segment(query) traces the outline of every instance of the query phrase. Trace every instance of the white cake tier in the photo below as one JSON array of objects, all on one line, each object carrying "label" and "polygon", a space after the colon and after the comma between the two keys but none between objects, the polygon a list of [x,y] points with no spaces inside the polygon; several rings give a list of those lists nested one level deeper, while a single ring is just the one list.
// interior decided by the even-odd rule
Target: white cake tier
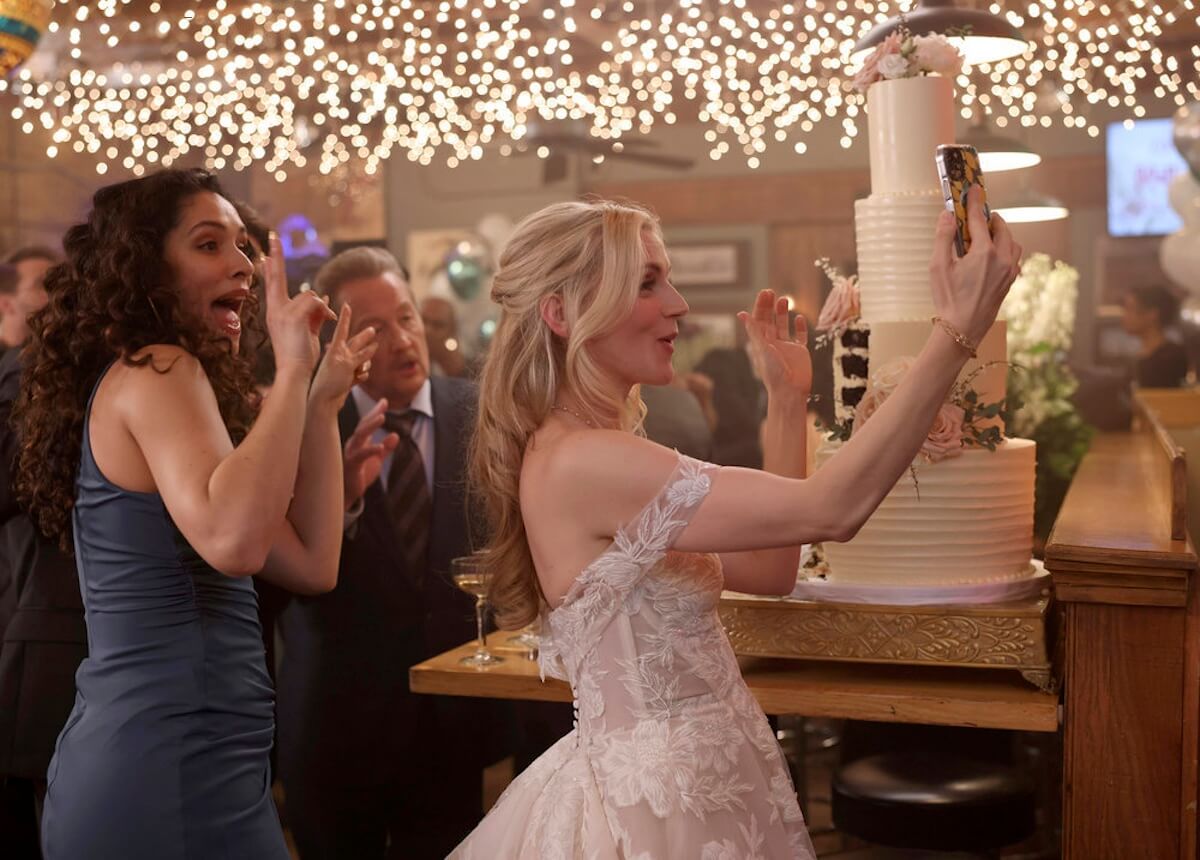
[{"label": "white cake tier", "polygon": [[[998,402],[1004,399],[1006,392],[1007,365],[1006,360],[1006,322],[997,321],[977,348],[977,358],[968,361],[959,377],[960,382],[975,374],[969,386],[978,393],[978,402],[982,404]],[[870,373],[880,369],[897,358],[918,355],[933,330],[933,324],[927,318],[923,320],[879,322],[872,323],[870,327],[869,354]]]},{"label": "white cake tier", "polygon": [[[947,585],[1004,581],[1029,576],[1033,530],[1035,442],[1009,438],[995,452],[969,448],[960,456],[929,465],[918,465],[919,496],[911,475],[906,472],[858,534],[848,543],[826,542],[825,547],[830,569],[830,581],[871,585]],[[818,468],[827,463],[841,446],[827,445],[818,452]]]},{"label": "white cake tier", "polygon": [[954,142],[954,95],[952,82],[944,77],[928,76],[912,78],[878,81],[867,90],[871,184],[873,195],[940,189],[935,162],[936,146]]},{"label": "white cake tier", "polygon": [[929,319],[934,313],[929,271],[937,219],[946,206],[939,190],[902,194],[875,194],[855,202],[855,225],[862,318],[869,323],[891,320]]}]

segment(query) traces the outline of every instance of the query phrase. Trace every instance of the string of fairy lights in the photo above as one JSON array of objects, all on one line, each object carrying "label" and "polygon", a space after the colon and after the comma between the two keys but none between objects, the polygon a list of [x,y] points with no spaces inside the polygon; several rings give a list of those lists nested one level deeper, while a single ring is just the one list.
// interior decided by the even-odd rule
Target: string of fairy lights
[{"label": "string of fairy lights", "polygon": [[[95,154],[98,173],[118,165],[137,174],[199,152],[210,167],[241,169],[260,162],[279,179],[312,161],[327,175],[354,161],[369,176],[394,152],[426,165],[438,158],[453,166],[496,148],[506,154],[521,144],[532,122],[574,121],[598,138],[613,140],[679,122],[699,120],[711,158],[741,157],[753,168],[771,145],[806,152],[805,138],[822,121],[840,122],[842,147],[850,147],[864,125],[863,97],[847,86],[857,67],[853,44],[873,23],[909,8],[907,3],[835,0],[557,0],[213,0],[205,3],[129,0],[58,2],[40,54],[0,87],[17,97],[12,116],[26,133],[44,130],[50,157],[68,149]],[[1182,104],[1200,96],[1200,0],[1035,0],[991,4],[988,8],[1020,27],[1031,43],[1023,56],[966,69],[957,82],[964,116],[985,111],[997,125],[1063,125],[1097,136],[1092,106],[1107,106],[1139,118],[1152,103]]]}]

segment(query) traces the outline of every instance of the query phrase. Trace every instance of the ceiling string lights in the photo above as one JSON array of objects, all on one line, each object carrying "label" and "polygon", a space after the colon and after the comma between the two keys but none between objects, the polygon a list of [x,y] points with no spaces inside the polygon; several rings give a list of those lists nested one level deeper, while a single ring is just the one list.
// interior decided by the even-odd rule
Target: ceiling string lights
[{"label": "ceiling string lights", "polygon": [[[354,161],[370,176],[394,151],[425,165],[437,158],[451,165],[519,147],[531,124],[570,121],[609,141],[683,121],[699,121],[711,158],[740,157],[753,168],[771,145],[806,152],[806,136],[823,120],[841,123],[841,146],[851,146],[864,119],[863,98],[849,89],[855,44],[876,22],[911,9],[913,4],[868,0],[455,0],[82,0],[58,3],[40,51],[0,88],[18,97],[12,115],[25,131],[48,133],[50,156],[68,148],[96,155],[98,173],[118,164],[137,174],[198,152],[215,169],[263,164],[281,180],[291,167],[314,163],[327,175]],[[1097,135],[1088,108],[1102,104],[1139,117],[1153,98],[1179,105],[1200,96],[1200,1],[1035,0],[986,6],[1022,31],[1030,45],[1022,56],[967,69],[957,82],[964,115],[986,113],[997,126],[1061,123]]]}]

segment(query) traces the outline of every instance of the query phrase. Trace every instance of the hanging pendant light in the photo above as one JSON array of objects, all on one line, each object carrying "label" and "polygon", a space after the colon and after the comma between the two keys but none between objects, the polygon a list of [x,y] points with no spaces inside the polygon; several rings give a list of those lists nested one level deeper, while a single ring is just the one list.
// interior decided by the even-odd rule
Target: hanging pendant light
[{"label": "hanging pendant light", "polygon": [[1023,188],[1011,196],[997,201],[991,210],[1001,215],[1008,223],[1024,223],[1045,222],[1065,219],[1069,214],[1068,208],[1058,199],[1027,188]]},{"label": "hanging pendant light", "polygon": [[942,34],[962,52],[967,65],[993,62],[1021,55],[1027,50],[1028,43],[1020,30],[1003,17],[981,10],[955,7],[953,0],[921,0],[912,11],[886,20],[876,25],[854,46],[854,58],[859,59],[874,48],[903,23],[913,35]]},{"label": "hanging pendant light", "polygon": [[980,165],[985,175],[1006,171],[1027,168],[1039,164],[1042,160],[1040,155],[1021,141],[999,135],[983,121],[979,121],[971,127],[959,142],[973,146],[980,156]]}]

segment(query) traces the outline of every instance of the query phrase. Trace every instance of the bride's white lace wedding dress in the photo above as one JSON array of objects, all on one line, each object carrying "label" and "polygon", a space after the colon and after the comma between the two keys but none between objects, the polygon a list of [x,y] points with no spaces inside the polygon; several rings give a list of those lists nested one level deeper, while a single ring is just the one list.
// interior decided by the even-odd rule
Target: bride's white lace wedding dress
[{"label": "bride's white lace wedding dress", "polygon": [[456,860],[549,860],[553,858],[588,860],[748,860],[762,858],[815,858],[782,753],[762,711],[745,684],[716,612],[724,578],[717,555],[676,552],[670,547],[706,497],[715,467],[682,456],[669,481],[633,522],[620,529],[609,549],[581,573],[560,606],[542,617],[541,672],[568,680],[576,696],[576,727],[515,779],[477,829],[450,855]]}]

